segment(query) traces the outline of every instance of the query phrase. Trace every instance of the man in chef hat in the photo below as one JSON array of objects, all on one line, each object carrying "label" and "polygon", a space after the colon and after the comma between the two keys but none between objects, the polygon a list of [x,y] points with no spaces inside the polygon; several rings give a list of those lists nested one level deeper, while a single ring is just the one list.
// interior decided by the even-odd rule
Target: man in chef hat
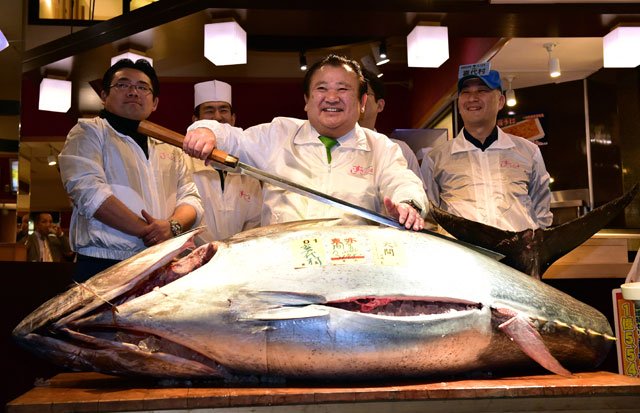
[{"label": "man in chef hat", "polygon": [[[204,217],[207,230],[198,236],[199,243],[225,239],[239,232],[259,226],[262,203],[262,189],[259,181],[251,177],[235,173],[227,173],[205,165],[204,161],[184,155],[188,158],[187,163],[192,165],[193,177],[203,202],[205,211]],[[214,120],[234,126],[236,118],[232,105],[231,86],[227,83],[217,80],[212,80],[194,84],[194,110],[193,121],[205,119]]]},{"label": "man in chef hat", "polygon": [[221,123],[227,123],[235,127],[236,116],[232,106],[231,86],[227,83],[217,80],[212,80],[195,84],[194,89],[195,94],[194,99],[194,110],[193,121],[201,119],[207,119],[216,120]]}]

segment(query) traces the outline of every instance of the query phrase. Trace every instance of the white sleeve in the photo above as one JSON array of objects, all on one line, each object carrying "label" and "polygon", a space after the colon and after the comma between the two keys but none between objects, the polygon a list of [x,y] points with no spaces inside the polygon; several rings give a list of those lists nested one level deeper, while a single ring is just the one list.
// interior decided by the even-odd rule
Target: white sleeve
[{"label": "white sleeve", "polygon": [[79,123],[70,130],[59,158],[60,173],[63,184],[75,207],[80,215],[91,218],[104,201],[113,194],[111,187],[107,182],[103,164],[102,149],[103,138],[97,129],[86,123]]},{"label": "white sleeve", "polygon": [[539,148],[536,148],[533,159],[533,167],[531,180],[529,190],[530,197],[533,205],[536,221],[539,226],[543,228],[550,226],[553,220],[553,215],[550,209],[551,198],[550,183],[550,176],[547,171]]}]

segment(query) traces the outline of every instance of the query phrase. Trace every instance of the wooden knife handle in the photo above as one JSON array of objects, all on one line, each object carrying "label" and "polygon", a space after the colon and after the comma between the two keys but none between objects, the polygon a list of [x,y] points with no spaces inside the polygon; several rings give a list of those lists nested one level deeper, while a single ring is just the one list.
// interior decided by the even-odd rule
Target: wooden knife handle
[{"label": "wooden knife handle", "polygon": [[[152,137],[174,146],[182,148],[184,139],[184,136],[176,132],[147,120],[140,121],[138,128],[138,132]],[[219,149],[214,149],[209,157],[211,159],[219,163],[235,168],[239,162],[238,158]]]}]

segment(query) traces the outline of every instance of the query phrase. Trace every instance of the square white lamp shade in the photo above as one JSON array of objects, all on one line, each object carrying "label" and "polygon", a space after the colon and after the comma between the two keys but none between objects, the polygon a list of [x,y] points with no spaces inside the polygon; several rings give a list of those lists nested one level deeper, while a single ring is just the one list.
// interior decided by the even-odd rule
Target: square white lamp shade
[{"label": "square white lamp shade", "polygon": [[43,78],[40,84],[39,102],[38,109],[44,111],[48,111],[65,113],[70,109],[71,105],[72,81],[47,78]]},{"label": "square white lamp shade", "polygon": [[617,27],[609,33],[603,39],[603,66],[606,68],[634,68],[640,65],[640,27]]},{"label": "square white lamp shade", "polygon": [[448,34],[448,28],[440,26],[417,25],[407,37],[407,55],[409,67],[417,67],[436,68],[441,66],[449,57]]},{"label": "square white lamp shade", "polygon": [[111,66],[112,66],[118,61],[122,59],[129,59],[135,62],[140,59],[143,59],[149,62],[150,65],[153,66],[153,59],[145,56],[128,51],[116,56],[115,56],[111,58]]},{"label": "square white lamp shade", "polygon": [[9,46],[9,43],[2,31],[0,29],[0,52]]},{"label": "square white lamp shade", "polygon": [[215,23],[205,25],[204,54],[206,58],[216,65],[221,66],[225,65],[246,64],[247,60],[247,51],[246,32],[234,21]]}]

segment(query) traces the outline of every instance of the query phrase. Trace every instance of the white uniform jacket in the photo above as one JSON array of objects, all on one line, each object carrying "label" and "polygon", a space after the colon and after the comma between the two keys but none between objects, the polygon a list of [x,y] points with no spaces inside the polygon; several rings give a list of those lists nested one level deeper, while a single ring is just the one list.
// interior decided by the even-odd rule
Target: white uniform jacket
[{"label": "white uniform jacket", "polygon": [[422,173],[420,169],[420,164],[417,158],[417,156],[406,142],[402,140],[396,139],[391,138],[391,140],[397,144],[400,148],[405,159],[407,161],[408,167],[422,182],[423,180]]},{"label": "white uniform jacket", "polygon": [[[420,205],[426,214],[428,206],[425,192],[419,179],[408,169],[399,147],[383,135],[356,125],[354,129],[338,139],[339,145],[332,149],[332,162],[328,164],[326,148],[318,138],[319,134],[306,120],[278,117],[270,123],[258,125],[244,130],[209,120],[198,121],[189,127],[189,131],[199,127],[209,127],[216,135],[219,148],[239,157],[242,161],[261,169],[299,184],[374,211],[383,212],[383,196],[388,196],[396,203],[411,199]],[[343,212],[336,208],[268,184],[264,184],[263,193],[262,225],[317,218],[341,218],[340,224],[361,224],[366,222],[363,218]]]},{"label": "white uniform jacket", "polygon": [[59,158],[60,171],[63,184],[74,205],[70,227],[70,240],[72,248],[80,254],[94,257],[121,260],[131,257],[145,248],[143,240],[105,225],[94,217],[95,212],[109,196],[113,195],[140,217],[142,208],[158,219],[168,219],[179,204],[190,204],[197,212],[196,224],[200,221],[203,212],[202,203],[195,184],[185,164],[182,150],[148,137],[149,160],[145,156],[143,150],[128,136],[121,134],[111,127],[107,120],[97,117],[92,119],[82,119],[70,130]]},{"label": "white uniform jacket", "polygon": [[551,193],[549,187],[549,175],[546,170],[539,148],[534,144],[523,138],[507,134],[498,127],[498,139],[483,152],[466,139],[462,130],[456,138],[434,148],[423,161],[422,169],[429,198],[434,204],[453,214],[505,230],[520,231],[530,228],[548,227],[552,222],[552,214],[550,210]]},{"label": "white uniform jacket", "polygon": [[235,173],[227,173],[224,183],[224,192],[222,188],[220,174],[211,166],[205,166],[204,161],[184,155],[187,164],[193,172],[193,178],[196,184],[204,205],[204,223],[208,229],[198,236],[201,241],[206,242],[225,239],[239,232],[259,226],[261,218],[262,198],[262,189],[259,181],[251,177]]}]

